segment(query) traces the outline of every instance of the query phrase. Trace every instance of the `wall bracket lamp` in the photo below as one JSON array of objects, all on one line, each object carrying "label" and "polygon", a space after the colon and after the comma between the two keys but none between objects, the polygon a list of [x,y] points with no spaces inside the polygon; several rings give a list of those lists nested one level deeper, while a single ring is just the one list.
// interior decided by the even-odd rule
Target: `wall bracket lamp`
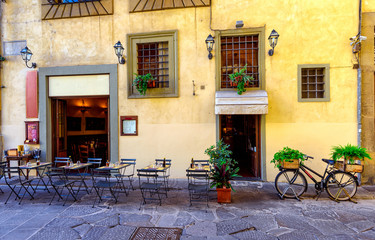
[{"label": "wall bracket lamp", "polygon": [[22,58],[25,62],[26,66],[29,68],[36,68],[36,63],[32,63],[30,67],[28,64],[29,60],[30,61],[33,54],[30,49],[27,46],[20,51]]},{"label": "wall bracket lamp", "polygon": [[122,45],[120,41],[118,41],[114,46],[116,56],[118,57],[118,60],[120,64],[125,64],[125,60],[123,56],[124,47]]},{"label": "wall bracket lamp", "polygon": [[209,53],[208,55],[208,59],[212,59],[213,56],[211,52],[213,50],[213,46],[215,42],[214,39],[210,33],[209,35],[205,41],[207,49]]},{"label": "wall bracket lamp", "polygon": [[0,55],[0,62],[2,62],[6,60],[3,56]]},{"label": "wall bracket lamp", "polygon": [[268,51],[269,56],[272,56],[274,53],[274,49],[276,46],[278,41],[279,35],[274,29],[273,29],[268,39],[269,40],[269,44],[273,48]]}]

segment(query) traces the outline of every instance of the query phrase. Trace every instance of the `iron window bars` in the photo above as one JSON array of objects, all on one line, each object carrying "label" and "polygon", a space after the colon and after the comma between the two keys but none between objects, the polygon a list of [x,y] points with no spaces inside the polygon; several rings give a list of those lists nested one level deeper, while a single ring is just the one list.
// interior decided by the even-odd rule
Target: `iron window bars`
[{"label": "iron window bars", "polygon": [[144,75],[148,73],[151,73],[155,80],[150,82],[148,85],[148,88],[169,88],[169,64],[168,59],[169,55],[168,50],[168,42],[154,42],[152,43],[137,43],[137,69],[139,75]]},{"label": "iron window bars", "polygon": [[258,35],[247,35],[243,36],[225,36],[221,37],[221,88],[235,88],[236,86],[231,83],[229,76],[231,74],[237,72],[247,64],[246,73],[249,75],[254,77],[254,80],[246,85],[246,87],[252,87],[256,88],[259,87],[259,63],[258,58],[259,46]]},{"label": "iron window bars", "polygon": [[325,68],[302,68],[301,71],[302,96],[302,98],[324,98],[325,90],[325,83],[324,79],[325,75]]}]

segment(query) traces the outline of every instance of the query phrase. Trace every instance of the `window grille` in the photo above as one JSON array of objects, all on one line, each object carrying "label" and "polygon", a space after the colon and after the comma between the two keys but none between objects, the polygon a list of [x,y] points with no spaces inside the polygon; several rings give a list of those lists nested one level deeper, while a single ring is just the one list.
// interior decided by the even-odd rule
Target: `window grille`
[{"label": "window grille", "polygon": [[137,71],[139,75],[144,75],[149,73],[153,76],[155,80],[148,84],[149,88],[169,88],[169,64],[168,59],[169,55],[168,54],[168,42],[154,42],[152,43],[137,43]]},{"label": "window grille", "polygon": [[246,35],[244,36],[222,36],[221,39],[221,88],[235,88],[237,85],[232,84],[229,77],[230,74],[237,72],[247,64],[246,73],[255,79],[250,83],[246,83],[246,87],[251,87],[255,88],[259,87],[259,58],[258,60],[259,52],[259,46],[258,35]]},{"label": "window grille", "polygon": [[325,68],[302,68],[301,71],[301,75],[302,93],[301,97],[304,99],[317,98],[324,98],[325,96]]}]

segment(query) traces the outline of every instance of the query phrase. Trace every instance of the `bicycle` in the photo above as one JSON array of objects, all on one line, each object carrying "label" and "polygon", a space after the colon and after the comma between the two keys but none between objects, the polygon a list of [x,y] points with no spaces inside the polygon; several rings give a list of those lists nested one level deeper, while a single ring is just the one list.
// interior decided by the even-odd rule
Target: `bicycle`
[{"label": "bicycle", "polygon": [[[330,198],[337,202],[347,200],[357,203],[351,198],[356,194],[358,183],[357,177],[350,173],[341,171],[334,168],[334,160],[326,159],[322,159],[323,162],[327,163],[327,167],[322,175],[301,163],[299,169],[286,169],[280,168],[280,172],[275,179],[275,187],[280,198],[295,198],[300,201],[299,197],[306,192],[308,187],[306,178],[302,172],[306,174],[315,184],[315,190],[317,194],[316,199],[317,201],[321,194],[325,190],[326,190]],[[320,181],[316,180],[308,171],[320,177]],[[312,159],[314,157],[305,156],[305,160]]]}]

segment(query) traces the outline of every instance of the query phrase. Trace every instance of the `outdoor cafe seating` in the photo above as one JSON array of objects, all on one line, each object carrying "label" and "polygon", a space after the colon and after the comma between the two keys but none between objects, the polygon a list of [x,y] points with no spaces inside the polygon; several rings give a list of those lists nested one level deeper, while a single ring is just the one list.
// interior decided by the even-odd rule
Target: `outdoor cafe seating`
[{"label": "outdoor cafe seating", "polygon": [[137,174],[139,181],[139,187],[141,191],[142,197],[143,199],[142,204],[146,204],[146,200],[158,201],[160,206],[162,200],[161,196],[164,195],[168,197],[167,193],[168,189],[168,182],[170,173],[171,161],[170,159],[156,159],[154,164],[152,164],[140,169],[137,169]]},{"label": "outdoor cafe seating", "polygon": [[31,199],[34,199],[34,195],[35,191],[31,183],[34,179],[27,179],[25,175],[21,174],[20,171],[19,167],[13,167],[5,166],[5,164],[4,164],[0,167],[2,167],[2,175],[4,179],[7,186],[8,186],[11,191],[5,203],[6,205],[13,193],[17,199],[15,200],[19,200],[20,205],[22,201],[26,195],[29,195]]},{"label": "outdoor cafe seating", "polygon": [[210,187],[209,184],[209,180],[210,166],[208,160],[192,160],[192,161],[189,167],[186,171],[186,175],[188,179],[188,186],[190,205],[191,207],[193,202],[197,202],[206,201],[206,203],[208,208],[209,196],[209,191]]},{"label": "outdoor cafe seating", "polygon": [[66,173],[65,169],[57,167],[49,167],[46,173],[48,177],[48,182],[52,187],[54,190],[54,194],[49,204],[50,206],[53,201],[56,195],[58,195],[59,199],[63,200],[63,193],[65,188],[68,192],[63,205],[65,205],[66,202],[69,196],[72,196],[75,202],[77,200],[76,195],[76,194],[73,189],[74,184],[77,180],[69,180],[66,174]]}]

